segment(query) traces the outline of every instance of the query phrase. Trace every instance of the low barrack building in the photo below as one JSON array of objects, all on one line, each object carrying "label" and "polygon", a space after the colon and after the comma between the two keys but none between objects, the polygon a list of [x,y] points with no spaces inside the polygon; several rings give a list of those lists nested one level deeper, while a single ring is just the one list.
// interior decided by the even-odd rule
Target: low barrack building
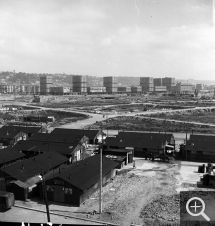
[{"label": "low barrack building", "polygon": [[[45,176],[47,192],[47,196],[48,200],[72,205],[75,206],[79,206],[87,199],[97,190],[99,189],[100,167],[100,155],[95,155],[84,160],[74,163],[59,171],[55,171],[54,175]],[[112,160],[105,157],[103,157],[102,165],[103,185],[107,183],[110,179],[114,178],[116,172],[116,168],[118,164]],[[43,192],[42,185],[40,185],[40,197],[43,198]]]},{"label": "low barrack building", "polygon": [[9,132],[22,132],[28,135],[28,137],[30,137],[35,134],[38,133],[44,132],[46,130],[43,127],[39,126],[16,126],[6,125],[2,127],[1,126],[0,131]]},{"label": "low barrack building", "polygon": [[100,141],[102,140],[102,136],[103,132],[99,130],[92,130],[76,129],[68,129],[60,128],[56,128],[50,133],[53,134],[59,134],[75,136],[75,137],[80,136],[85,136],[89,138],[89,142],[90,144],[94,144],[98,143],[99,139]]},{"label": "low barrack building", "polygon": [[4,167],[0,169],[0,177],[5,178],[6,186],[6,190],[14,193],[16,199],[25,200],[39,194],[38,193],[38,189],[37,184],[41,182],[41,172],[45,175],[51,171],[59,167],[64,164],[66,165],[68,163],[68,159],[58,153],[54,152],[47,152],[47,153],[35,156],[26,160],[20,161],[11,165]]},{"label": "low barrack building", "polygon": [[214,149],[215,145],[215,135],[211,135],[207,134],[206,135],[202,134],[191,134],[189,140],[187,140],[186,144],[182,146],[178,155],[178,158],[184,160],[191,161],[206,162],[210,162],[214,163],[215,161],[215,153]]},{"label": "low barrack building", "polygon": [[145,157],[147,152],[148,153],[159,153],[159,152],[164,150],[166,145],[172,145],[174,148],[175,142],[174,137],[172,133],[155,133],[128,131],[124,131],[126,132],[119,132],[117,136],[113,137],[107,137],[104,142],[104,148],[107,149],[125,149],[131,146],[134,150],[134,157]]},{"label": "low barrack building", "polygon": [[16,144],[13,148],[14,149],[20,151],[25,154],[28,158],[33,156],[38,155],[43,153],[55,151],[63,155],[68,158],[70,162],[73,162],[81,160],[82,146],[82,145],[77,142],[75,143],[53,143],[49,142],[33,141],[27,140],[29,141],[21,141]]}]

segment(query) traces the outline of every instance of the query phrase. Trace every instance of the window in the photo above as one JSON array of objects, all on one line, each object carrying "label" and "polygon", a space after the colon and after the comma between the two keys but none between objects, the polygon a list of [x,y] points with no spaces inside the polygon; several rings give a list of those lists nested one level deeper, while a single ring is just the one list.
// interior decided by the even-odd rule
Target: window
[{"label": "window", "polygon": [[53,190],[53,188],[51,186],[47,185],[46,187],[47,191],[48,191],[52,192]]},{"label": "window", "polygon": [[64,192],[65,190],[65,194],[72,195],[72,189],[70,188],[65,188]]}]

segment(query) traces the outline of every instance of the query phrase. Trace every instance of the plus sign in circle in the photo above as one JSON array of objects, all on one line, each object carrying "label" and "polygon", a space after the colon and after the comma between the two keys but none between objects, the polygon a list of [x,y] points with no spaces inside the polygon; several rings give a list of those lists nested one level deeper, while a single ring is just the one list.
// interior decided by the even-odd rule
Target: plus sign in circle
[{"label": "plus sign in circle", "polygon": [[192,197],[194,198],[190,198],[187,202],[186,205],[186,209],[188,213],[192,216],[200,216],[200,215],[206,219],[204,220],[210,221],[210,218],[204,213],[205,209],[205,204],[203,200],[201,198],[197,197]]}]

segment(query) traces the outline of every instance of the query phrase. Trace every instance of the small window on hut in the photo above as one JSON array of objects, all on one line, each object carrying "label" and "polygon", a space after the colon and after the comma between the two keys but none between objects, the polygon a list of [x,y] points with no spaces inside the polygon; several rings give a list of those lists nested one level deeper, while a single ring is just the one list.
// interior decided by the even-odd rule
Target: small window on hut
[{"label": "small window on hut", "polygon": [[65,188],[65,194],[72,195],[72,189],[70,188]]}]

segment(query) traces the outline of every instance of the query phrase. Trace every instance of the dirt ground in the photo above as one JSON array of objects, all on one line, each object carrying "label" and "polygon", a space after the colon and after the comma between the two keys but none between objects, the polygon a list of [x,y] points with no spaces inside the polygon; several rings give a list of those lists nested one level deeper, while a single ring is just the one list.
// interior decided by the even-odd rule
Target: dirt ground
[{"label": "dirt ground", "polygon": [[[180,204],[179,195],[179,191],[198,190],[202,190],[201,188],[197,188],[197,181],[199,181],[202,174],[197,173],[199,163],[177,162],[174,164],[155,162],[153,163],[149,161],[141,159],[136,159],[136,169],[133,169],[131,164],[124,167],[113,181],[103,188],[103,211],[102,215],[90,215],[90,217],[122,225],[129,225],[133,224],[140,225],[179,225],[179,202]],[[78,210],[78,212],[89,212],[94,210],[98,210],[98,193],[97,193],[83,204]]]},{"label": "dirt ground", "polygon": [[[197,188],[197,182],[203,174],[197,173],[198,165],[203,164],[201,163],[182,162],[178,161],[173,163],[152,162],[144,159],[135,159],[136,163],[136,169],[133,169],[133,165],[129,164],[125,166],[119,171],[117,176],[113,180],[103,187],[102,200],[103,211],[101,215],[97,214],[93,215],[91,214],[94,210],[99,211],[99,192],[97,192],[82,204],[79,208],[50,204],[50,210],[53,212],[62,213],[71,216],[75,216],[103,221],[126,226],[134,224],[135,225],[179,225],[179,202],[179,191],[202,190],[215,190],[207,188]],[[41,203],[29,201],[31,202],[19,202],[20,205],[41,209],[45,209],[45,205]]]},{"label": "dirt ground", "polygon": [[[110,118],[108,119],[103,121],[102,125],[103,129],[115,130],[136,131],[152,131],[159,132],[157,131],[164,132],[186,132],[186,126],[187,126],[187,131],[192,131],[195,133],[205,133],[214,134],[215,132],[215,126],[210,126],[206,124],[205,125],[201,125],[193,123],[187,123],[187,125],[182,121],[178,121],[172,120],[166,117],[162,119],[163,118],[154,118],[154,114],[152,117],[142,116],[119,116],[114,118]],[[93,124],[86,127],[86,129],[96,129],[101,128],[101,122],[97,122]],[[198,122],[197,119],[196,122]]]}]

